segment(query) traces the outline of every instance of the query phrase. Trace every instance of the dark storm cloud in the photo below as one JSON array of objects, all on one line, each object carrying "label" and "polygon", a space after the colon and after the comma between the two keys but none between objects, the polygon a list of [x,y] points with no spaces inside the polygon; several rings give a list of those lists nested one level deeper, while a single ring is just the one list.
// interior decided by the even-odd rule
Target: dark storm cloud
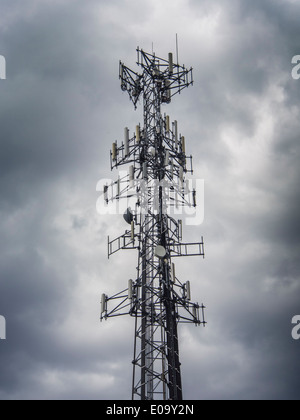
[{"label": "dark storm cloud", "polygon": [[[8,79],[2,89],[1,114],[1,128],[2,142],[1,165],[2,182],[9,186],[13,183],[16,187],[24,180],[36,184],[35,180],[38,174],[38,185],[43,178],[45,181],[71,171],[78,165],[78,160],[84,158],[84,151],[81,147],[83,136],[88,146],[93,146],[89,128],[93,123],[93,114],[84,91],[89,89],[89,82],[95,83],[94,65],[86,59],[86,38],[80,31],[76,31],[76,14],[68,13],[67,9],[54,10],[42,11],[33,19],[21,21],[2,36],[2,42],[9,47],[6,56],[10,69]],[[103,79],[106,75],[102,74],[98,79],[99,93],[103,90]],[[85,121],[85,128],[80,122]],[[69,24],[66,28],[67,16]]]},{"label": "dark storm cloud", "polygon": [[[91,178],[82,162],[88,162],[91,172],[98,156],[97,165],[101,164],[102,152],[93,148],[99,144],[99,126],[101,122],[101,109],[105,105],[95,97],[106,96],[104,87],[107,68],[99,75],[99,61],[92,59],[94,52],[87,40],[93,38],[86,25],[80,29],[84,13],[82,7],[68,8],[61,1],[60,6],[48,3],[43,7],[31,8],[32,3],[25,5],[21,2],[18,7],[6,4],[7,21],[2,22],[5,27],[1,34],[1,49],[8,63],[7,80],[1,86],[0,116],[1,122],[1,152],[0,156],[1,186],[1,282],[0,307],[7,320],[8,331],[7,340],[1,348],[1,398],[18,398],[59,397],[46,381],[40,387],[38,378],[46,375],[47,371],[60,370],[62,378],[69,369],[75,371],[79,361],[71,347],[66,346],[67,333],[62,340],[57,334],[58,327],[68,318],[71,292],[78,284],[79,273],[75,254],[71,257],[67,230],[62,228],[65,222],[56,221],[65,210],[67,227],[87,227],[86,212],[73,206],[72,199],[80,189],[84,190],[86,178],[93,195],[98,174],[94,173]],[[62,397],[72,396],[61,388]],[[93,208],[95,198],[85,206]],[[93,112],[93,106],[97,106],[97,114]],[[97,95],[92,94],[97,84]],[[102,234],[97,239],[102,242]],[[78,185],[78,176],[82,183]],[[97,326],[98,313],[95,318]],[[67,196],[69,203],[64,202]]]},{"label": "dark storm cloud", "polygon": [[136,45],[150,49],[152,40],[158,53],[171,50],[169,42],[180,29],[180,58],[194,67],[195,86],[174,100],[170,107],[172,118],[178,118],[180,127],[188,139],[187,147],[194,156],[197,175],[205,179],[205,223],[198,229],[191,229],[191,235],[205,234],[207,256],[204,261],[187,261],[177,271],[184,277],[188,271],[193,287],[193,295],[201,298],[207,306],[208,327],[204,330],[180,328],[185,398],[299,398],[299,376],[296,363],[299,346],[291,337],[291,319],[299,310],[299,164],[299,83],[291,79],[291,57],[300,52],[299,9],[298,3],[286,1],[201,1],[143,2],[137,1],[83,2],[75,1],[15,2],[1,0],[0,53],[7,59],[7,80],[0,83],[0,127],[1,142],[0,165],[0,236],[0,314],[7,318],[7,341],[0,343],[0,399],[69,398],[130,398],[130,393],[133,326],[131,320],[99,324],[99,293],[118,291],[134,273],[135,259],[126,255],[106,261],[106,235],[124,229],[119,217],[107,219],[96,214],[96,183],[100,177],[110,177],[108,155],[110,144],[122,135],[124,125],[132,127],[142,119],[141,111],[135,113],[126,95],[119,90],[118,59],[134,69]]},{"label": "dark storm cloud", "polygon": [[[209,364],[203,379],[205,397],[209,398],[213,395],[223,398],[299,398],[299,380],[297,376],[297,344],[291,340],[289,324],[293,313],[299,312],[299,166],[299,117],[299,86],[291,79],[291,62],[299,32],[296,25],[300,10],[298,3],[270,2],[216,2],[221,9],[218,32],[212,51],[205,50],[195,75],[200,75],[201,92],[192,112],[193,118],[198,113],[202,137],[196,126],[192,137],[201,139],[193,147],[201,153],[200,168],[206,180],[206,214],[204,226],[208,259],[212,265],[204,266],[202,277],[215,280],[214,287],[207,297],[208,313],[210,313],[211,328],[215,328],[222,340],[220,346],[227,349],[239,347],[240,351],[233,355],[236,359],[245,357],[244,363],[253,366],[250,370],[233,359],[230,353],[215,368]],[[230,365],[231,361],[236,381],[226,388],[226,381],[230,376]],[[193,2],[194,6],[200,14],[207,2]],[[217,247],[217,237],[223,245],[224,249],[221,255]],[[210,380],[215,374],[218,378],[218,387]],[[202,334],[197,345],[203,349]],[[224,347],[223,339],[230,339]],[[198,286],[198,295],[203,290]],[[271,129],[267,130],[271,118]],[[228,369],[222,370],[227,363]]]}]

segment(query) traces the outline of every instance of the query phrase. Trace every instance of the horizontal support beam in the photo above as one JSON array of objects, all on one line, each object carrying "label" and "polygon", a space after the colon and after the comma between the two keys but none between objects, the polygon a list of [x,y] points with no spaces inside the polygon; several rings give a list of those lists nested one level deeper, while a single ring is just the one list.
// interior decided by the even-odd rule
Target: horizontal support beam
[{"label": "horizontal support beam", "polygon": [[170,243],[169,247],[171,254],[172,257],[191,256],[205,256],[204,249],[204,244],[202,239],[202,242],[196,243]]},{"label": "horizontal support beam", "polygon": [[125,234],[122,235],[115,239],[111,241],[110,240],[108,235],[108,258],[113,254],[117,252],[122,249],[139,249],[137,248],[139,247],[134,245],[135,241],[136,240],[132,239],[132,235],[130,231],[126,231]]}]

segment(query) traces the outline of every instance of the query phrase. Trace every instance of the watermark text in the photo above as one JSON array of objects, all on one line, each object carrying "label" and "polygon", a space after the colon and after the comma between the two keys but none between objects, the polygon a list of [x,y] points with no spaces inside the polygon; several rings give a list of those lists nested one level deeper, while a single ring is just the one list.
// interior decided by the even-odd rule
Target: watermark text
[{"label": "watermark text", "polygon": [[4,56],[0,55],[0,80],[5,80],[6,78],[6,60]]},{"label": "watermark text", "polygon": [[163,213],[174,217],[183,216],[187,225],[194,226],[202,224],[204,220],[204,180],[202,179],[180,181],[179,183],[175,183],[169,180],[153,180],[149,181],[143,180],[133,180],[128,183],[127,173],[120,171],[118,181],[115,182],[110,179],[102,179],[98,181],[96,188],[100,195],[97,201],[96,207],[98,214],[102,215],[109,214],[116,214],[123,215],[127,208],[136,208],[138,202],[138,212],[145,215],[149,213],[156,214]]},{"label": "watermark text", "polygon": [[300,78],[300,55],[295,55],[292,59],[292,64],[294,64],[295,65],[292,70],[292,78],[295,80],[299,80]]},{"label": "watermark text", "polygon": [[5,317],[0,315],[0,340],[6,340],[6,322]]},{"label": "watermark text", "polygon": [[292,319],[292,324],[294,324],[295,325],[292,330],[292,338],[295,340],[299,340],[300,338],[300,315],[295,315]]}]

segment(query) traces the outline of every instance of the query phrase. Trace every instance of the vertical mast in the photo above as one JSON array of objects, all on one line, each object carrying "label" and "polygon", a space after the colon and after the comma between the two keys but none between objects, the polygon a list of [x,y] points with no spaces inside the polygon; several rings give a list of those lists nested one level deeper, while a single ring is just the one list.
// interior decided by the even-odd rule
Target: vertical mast
[{"label": "vertical mast", "polygon": [[[174,257],[194,255],[204,257],[204,248],[203,239],[196,243],[182,243],[182,220],[176,220],[170,216],[170,208],[176,205],[195,207],[195,190],[191,194],[184,189],[185,173],[192,173],[192,157],[185,154],[185,138],[178,134],[177,120],[171,126],[169,116],[162,116],[161,105],[170,103],[172,97],[193,83],[192,70],[173,63],[173,56],[170,52],[168,59],[162,59],[137,48],[138,64],[143,72],[137,74],[120,62],[120,77],[122,90],[127,92],[136,109],[139,98],[143,98],[143,127],[137,125],[134,136],[130,137],[126,127],[124,141],[119,147],[116,141],[113,145],[111,155],[111,168],[118,168],[123,165],[130,165],[127,177],[104,187],[105,203],[136,196],[135,211],[129,208],[125,211],[124,219],[132,227],[119,237],[113,240],[108,239],[108,257],[121,249],[138,249],[137,278],[129,281],[127,289],[112,297],[102,295],[101,312],[101,319],[128,314],[135,317],[135,329],[132,392],[132,398],[144,400],[162,399],[179,400],[183,399],[177,326],[179,322],[205,325],[204,316],[204,306],[191,302],[189,282],[183,283],[176,277]],[[117,304],[110,309],[113,302]],[[191,169],[187,169],[189,161]]]}]

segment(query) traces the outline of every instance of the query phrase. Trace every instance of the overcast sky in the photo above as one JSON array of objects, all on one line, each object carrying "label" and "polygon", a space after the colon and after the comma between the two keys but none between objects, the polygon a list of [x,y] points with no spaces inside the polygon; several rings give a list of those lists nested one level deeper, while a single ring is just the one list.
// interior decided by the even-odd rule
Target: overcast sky
[{"label": "overcast sky", "polygon": [[109,152],[113,141],[122,139],[125,125],[132,130],[142,119],[141,103],[135,112],[127,94],[121,91],[118,78],[119,59],[135,70],[137,46],[163,57],[175,50],[175,34],[179,36],[179,62],[193,67],[195,83],[162,110],[178,121],[180,132],[185,134],[187,152],[194,155],[195,176],[205,180],[205,219],[201,226],[185,229],[184,240],[196,240],[204,235],[206,258],[182,258],[176,272],[182,281],[191,280],[193,300],[206,304],[207,327],[179,326],[184,399],[300,399],[299,341],[292,340],[292,316],[300,314],[300,252],[299,187],[300,80],[292,79],[292,57],[300,53],[300,2],[296,0],[109,0],[0,0],[0,54],[6,58],[6,80],[0,80],[0,312],[6,319],[7,339],[0,341],[0,399],[130,399],[134,325],[133,318],[115,319],[99,324],[100,293],[112,294],[125,288],[129,278],[134,278],[137,256],[134,251],[124,251],[107,260],[107,235],[117,236],[127,229],[121,216],[100,216],[96,211],[98,179],[117,176],[110,173]]}]

